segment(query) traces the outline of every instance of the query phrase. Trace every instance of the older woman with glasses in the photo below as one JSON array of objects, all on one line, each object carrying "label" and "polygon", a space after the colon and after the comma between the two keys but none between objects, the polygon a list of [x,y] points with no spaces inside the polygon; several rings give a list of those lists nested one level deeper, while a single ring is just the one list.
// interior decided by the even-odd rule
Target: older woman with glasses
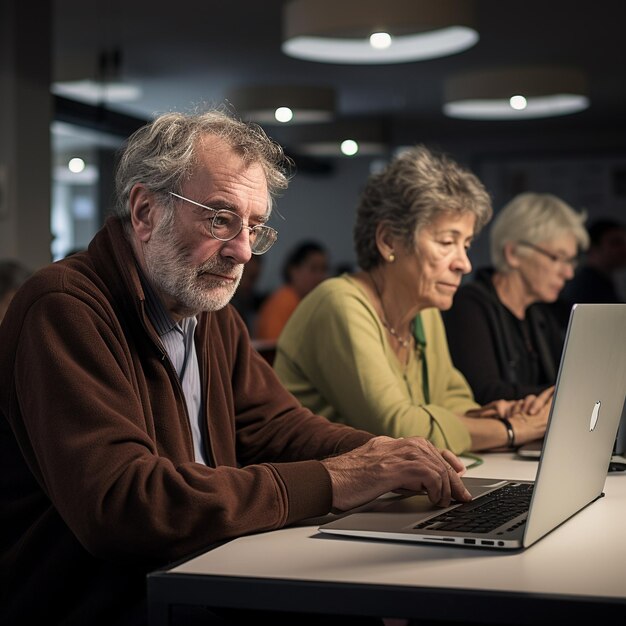
[{"label": "older woman with glasses", "polygon": [[543,436],[547,419],[547,408],[535,413],[520,413],[516,402],[498,401],[482,407],[478,406],[465,379],[451,361],[440,311],[449,308],[463,276],[472,269],[467,254],[473,238],[492,215],[489,197],[479,179],[449,159],[419,145],[398,155],[383,171],[370,176],[358,207],[354,238],[360,271],[325,280],[302,301],[280,335],[274,366],[283,383],[305,405],[332,420],[393,437],[425,436],[436,446],[458,453],[516,446]]},{"label": "older woman with glasses", "polygon": [[546,303],[555,303],[567,280],[573,277],[579,253],[588,247],[588,235],[583,225],[584,217],[556,196],[544,193],[522,193],[509,202],[497,215],[491,227],[490,245],[493,268],[478,270],[474,281],[462,287],[455,298],[453,307],[443,315],[453,361],[467,378],[478,402],[488,402],[497,398],[516,399],[537,397],[537,402],[549,400],[553,390],[563,344],[563,329]]}]

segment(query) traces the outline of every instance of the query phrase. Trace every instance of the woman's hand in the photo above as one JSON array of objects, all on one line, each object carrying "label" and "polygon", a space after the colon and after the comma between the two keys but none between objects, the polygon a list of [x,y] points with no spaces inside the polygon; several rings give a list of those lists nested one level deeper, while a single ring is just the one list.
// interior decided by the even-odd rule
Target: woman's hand
[{"label": "woman's hand", "polygon": [[539,414],[547,406],[549,410],[554,392],[554,385],[537,394],[531,394],[522,399],[516,400],[499,400],[493,401],[481,407],[467,411],[465,415],[469,417],[484,418],[510,418],[520,413],[523,413],[530,416]]},{"label": "woman's hand", "polygon": [[515,435],[515,444],[519,445],[542,438],[544,436],[551,407],[551,403],[545,404],[534,414],[519,412],[509,418],[512,427]]},{"label": "woman's hand", "polygon": [[472,441],[472,451],[493,450],[506,449],[508,437],[507,428],[501,421],[503,417],[508,418],[515,436],[515,446],[520,445],[544,437],[551,406],[551,402],[546,403],[534,414],[526,413],[519,410],[522,402],[497,401],[468,412],[460,418],[469,430]]},{"label": "woman's hand", "polygon": [[535,394],[531,394],[519,401],[519,412],[525,413],[531,415],[535,415],[545,406],[551,404],[554,393],[554,385],[546,389],[542,392],[536,395]]},{"label": "woman's hand", "polygon": [[468,417],[479,418],[500,418],[512,416],[515,412],[519,412],[518,405],[517,407],[519,401],[497,400],[489,403],[478,408],[469,410],[464,414]]}]

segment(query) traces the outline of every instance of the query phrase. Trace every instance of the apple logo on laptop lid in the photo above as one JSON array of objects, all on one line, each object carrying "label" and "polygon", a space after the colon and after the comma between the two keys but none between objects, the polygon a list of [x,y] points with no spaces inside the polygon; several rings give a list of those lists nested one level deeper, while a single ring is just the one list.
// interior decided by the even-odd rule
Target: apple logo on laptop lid
[{"label": "apple logo on laptop lid", "polygon": [[599,411],[601,403],[599,400],[594,405],[591,415],[589,429],[590,432],[594,430],[597,424],[599,416]]}]

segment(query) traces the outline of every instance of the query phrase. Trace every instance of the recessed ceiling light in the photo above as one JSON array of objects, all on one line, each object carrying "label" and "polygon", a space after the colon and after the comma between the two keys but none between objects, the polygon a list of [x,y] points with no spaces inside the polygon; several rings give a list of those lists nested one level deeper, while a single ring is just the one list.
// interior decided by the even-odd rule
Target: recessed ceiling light
[{"label": "recessed ceiling light", "polygon": [[324,122],[332,119],[335,112],[335,94],[332,88],[303,85],[255,85],[235,89],[230,92],[227,99],[231,102],[240,115],[250,121],[262,124],[290,124]]},{"label": "recessed ceiling light", "polygon": [[509,103],[512,108],[516,110],[521,110],[525,109],[528,105],[528,101],[524,96],[520,95],[515,95],[510,98]]},{"label": "recessed ceiling light", "polygon": [[307,125],[283,129],[283,134],[277,133],[275,138],[289,150],[296,154],[326,158],[334,158],[384,156],[390,151],[386,125],[382,120],[375,118],[359,118],[357,119],[344,119],[328,124]]},{"label": "recessed ceiling light", "polygon": [[377,32],[371,34],[369,40],[371,47],[379,50],[388,48],[392,43],[392,37],[389,33],[383,32]]},{"label": "recessed ceiling light", "polygon": [[275,111],[274,115],[275,119],[279,122],[284,123],[290,122],[293,118],[293,112],[291,108],[284,106],[279,106]]},{"label": "recessed ceiling light", "polygon": [[73,173],[78,173],[82,172],[85,168],[85,163],[83,159],[78,157],[74,157],[69,160],[68,165],[68,169]]},{"label": "recessed ceiling light", "polygon": [[359,143],[351,139],[347,139],[342,141],[340,145],[340,149],[343,154],[347,156],[354,156],[359,150]]}]

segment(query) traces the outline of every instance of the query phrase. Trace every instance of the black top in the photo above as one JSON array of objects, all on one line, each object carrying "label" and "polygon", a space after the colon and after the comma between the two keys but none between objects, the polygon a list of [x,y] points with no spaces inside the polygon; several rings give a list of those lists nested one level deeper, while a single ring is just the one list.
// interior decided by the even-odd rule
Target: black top
[{"label": "black top", "polygon": [[518,399],[530,394],[536,394],[555,383],[565,334],[548,307],[540,303],[529,306],[525,320],[519,320],[500,302],[492,282],[493,270],[484,269],[477,272],[475,280],[459,289],[451,309],[443,314],[453,364],[465,375],[479,403],[484,404],[497,399]]}]

